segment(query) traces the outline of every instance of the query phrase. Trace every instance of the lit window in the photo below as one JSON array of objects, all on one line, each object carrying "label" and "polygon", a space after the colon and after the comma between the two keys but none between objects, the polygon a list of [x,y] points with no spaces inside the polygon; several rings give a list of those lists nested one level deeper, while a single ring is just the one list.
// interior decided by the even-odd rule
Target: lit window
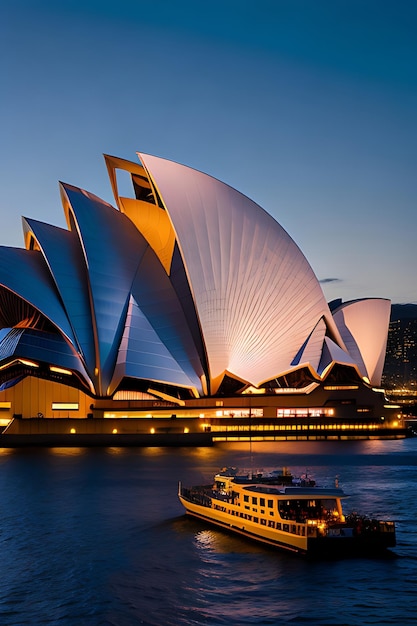
[{"label": "lit window", "polygon": [[60,402],[52,402],[52,410],[77,410],[79,409],[79,405],[78,403]]},{"label": "lit window", "polygon": [[69,370],[62,368],[54,366],[50,366],[50,368],[49,368],[51,372],[59,373],[67,375],[72,375],[72,372]]}]

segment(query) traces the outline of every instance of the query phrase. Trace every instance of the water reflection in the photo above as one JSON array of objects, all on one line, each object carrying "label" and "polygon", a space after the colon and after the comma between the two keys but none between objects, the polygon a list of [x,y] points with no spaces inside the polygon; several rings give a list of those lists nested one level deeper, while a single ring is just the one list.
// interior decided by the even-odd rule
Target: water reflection
[{"label": "water reflection", "polygon": [[130,453],[128,448],[124,447],[107,447],[109,448],[105,448],[105,452],[110,455],[113,456],[124,456]]},{"label": "water reflection", "polygon": [[14,454],[14,449],[10,448],[0,448],[0,457],[3,456],[9,456],[13,454]]},{"label": "water reflection", "polygon": [[395,519],[398,525],[398,545],[395,551],[402,557],[394,561],[362,559],[314,563],[267,548],[185,516],[177,497],[178,479],[186,485],[212,481],[215,472],[224,465],[249,466],[250,454],[246,444],[193,449],[141,448],[7,450],[1,455],[0,490],[3,520],[0,536],[4,574],[0,597],[1,622],[13,626],[49,623],[61,626],[111,624],[122,626],[208,626],[293,623],[325,626],[345,624],[360,626],[367,624],[414,625],[417,608],[415,566],[417,561],[416,440],[319,443],[255,444],[253,454],[254,465],[266,468],[288,467],[296,474],[309,470],[318,481],[332,483],[338,473],[341,486],[351,494],[346,507]]},{"label": "water reflection", "polygon": [[201,554],[201,557],[207,561],[209,559],[208,555],[213,554],[231,554],[237,552],[241,554],[247,552],[252,553],[261,552],[263,549],[261,545],[230,534],[225,531],[203,528],[205,529],[196,530],[194,534],[195,540],[195,545]]},{"label": "water reflection", "polygon": [[51,447],[44,450],[49,454],[55,456],[68,456],[68,457],[85,455],[88,451],[88,448],[82,447]]}]

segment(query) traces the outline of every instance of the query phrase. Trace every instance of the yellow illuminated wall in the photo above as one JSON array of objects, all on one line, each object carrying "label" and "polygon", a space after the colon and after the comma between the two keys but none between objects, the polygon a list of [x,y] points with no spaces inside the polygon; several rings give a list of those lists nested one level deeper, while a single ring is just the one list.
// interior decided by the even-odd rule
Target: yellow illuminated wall
[{"label": "yellow illuminated wall", "polygon": [[[27,377],[23,381],[11,388],[0,393],[0,403],[5,402],[10,402],[10,409],[0,409],[0,418],[13,417],[13,414],[20,414],[24,418],[37,417],[38,413],[42,413],[44,417],[62,417],[85,418],[90,411],[92,399],[84,394],[80,391],[71,387],[53,382],[31,377]],[[78,410],[52,410],[52,403],[57,403],[69,405],[78,404]]]}]

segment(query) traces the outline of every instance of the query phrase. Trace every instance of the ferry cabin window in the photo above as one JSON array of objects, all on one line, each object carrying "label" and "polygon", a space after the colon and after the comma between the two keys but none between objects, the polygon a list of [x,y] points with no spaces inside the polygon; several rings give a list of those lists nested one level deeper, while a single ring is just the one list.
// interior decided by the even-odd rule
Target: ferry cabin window
[{"label": "ferry cabin window", "polygon": [[278,508],[281,518],[287,520],[295,521],[302,523],[309,519],[326,519],[330,517],[337,517],[337,512],[336,501],[327,499],[319,500],[296,500],[292,500],[282,501],[278,503]]},{"label": "ferry cabin window", "polygon": [[244,502],[249,502],[249,497],[248,495],[244,495]]},{"label": "ferry cabin window", "polygon": [[260,505],[261,507],[265,507],[265,498],[261,497],[260,500]]},{"label": "ferry cabin window", "polygon": [[268,506],[269,508],[273,508],[273,501],[274,500],[270,499],[268,501]]},{"label": "ferry cabin window", "polygon": [[253,505],[257,505],[258,498],[256,497],[252,497],[252,503]]}]

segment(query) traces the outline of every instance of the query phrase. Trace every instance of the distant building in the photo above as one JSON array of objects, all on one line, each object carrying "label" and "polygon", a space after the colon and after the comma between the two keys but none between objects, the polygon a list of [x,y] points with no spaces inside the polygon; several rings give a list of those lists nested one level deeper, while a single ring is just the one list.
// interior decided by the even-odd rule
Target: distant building
[{"label": "distant building", "polygon": [[387,351],[383,375],[383,384],[387,389],[404,388],[415,388],[417,392],[417,305],[393,305],[389,327],[387,346]]},{"label": "distant building", "polygon": [[[105,156],[116,207],[77,187],[62,183],[60,192],[68,229],[64,229],[23,217],[25,249],[0,247],[0,405],[4,415],[63,417],[199,417],[214,421],[219,418],[276,418],[296,420],[315,419],[387,420],[392,412],[379,389],[385,357],[390,304],[386,298],[327,303],[319,283],[304,255],[283,228],[261,207],[231,187],[203,173],[157,157],[140,154],[138,163]],[[128,177],[131,192],[119,192],[120,176]]]},{"label": "distant building", "polygon": [[417,305],[396,305],[392,305],[387,344],[387,351],[382,381],[387,396],[391,401],[399,404],[402,408],[404,415],[417,416]]}]

